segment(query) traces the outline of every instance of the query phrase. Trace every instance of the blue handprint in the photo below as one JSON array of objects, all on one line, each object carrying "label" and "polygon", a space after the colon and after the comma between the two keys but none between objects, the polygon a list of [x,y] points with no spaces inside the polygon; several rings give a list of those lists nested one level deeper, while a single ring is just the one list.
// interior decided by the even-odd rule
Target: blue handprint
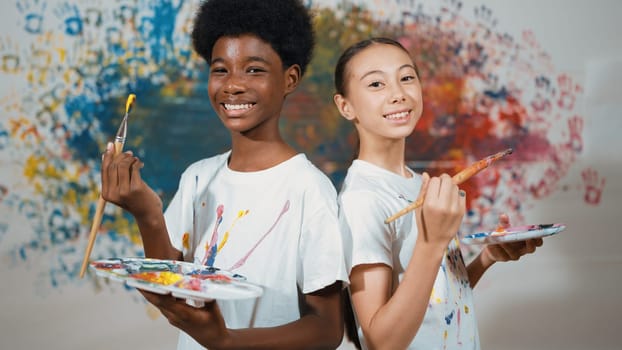
[{"label": "blue handprint", "polygon": [[25,25],[24,23],[24,28],[28,33],[33,34],[39,34],[42,32],[43,16],[44,11],[46,7],[46,2],[41,0],[20,0],[16,2],[17,9],[20,13],[24,15]]},{"label": "blue handprint", "polygon": [[77,5],[65,2],[57,7],[54,12],[57,17],[63,21],[64,29],[65,34],[72,36],[76,36],[82,34],[83,30],[83,21],[81,17],[80,12]]}]

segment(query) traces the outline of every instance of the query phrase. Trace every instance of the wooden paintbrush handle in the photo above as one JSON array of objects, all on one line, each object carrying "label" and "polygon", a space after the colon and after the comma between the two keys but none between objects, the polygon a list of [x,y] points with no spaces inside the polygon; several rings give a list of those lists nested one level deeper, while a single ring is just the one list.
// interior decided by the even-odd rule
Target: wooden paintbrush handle
[{"label": "wooden paintbrush handle", "polygon": [[[97,236],[97,232],[101,224],[106,203],[100,193],[98,200],[94,217],[86,248],[81,267],[79,277],[82,278],[85,274],[93,247]],[[124,143],[115,141],[114,146],[114,154],[116,155],[120,154],[123,150]]]},{"label": "wooden paintbrush handle", "polygon": [[419,197],[417,200],[411,203],[407,206],[395,214],[391,216],[385,220],[385,224],[387,224],[406,214],[411,211],[415,210],[423,204],[423,197]]},{"label": "wooden paintbrush handle", "polygon": [[[94,245],[99,227],[100,227],[106,202],[100,193],[97,204],[96,210],[83,260],[80,271],[79,278],[83,277],[88,266],[89,258]],[[136,94],[130,94],[126,102],[125,114],[123,118],[114,142],[114,154],[115,156],[123,152],[127,128],[127,119],[130,111],[136,98]]]},{"label": "wooden paintbrush handle", "polygon": [[[452,180],[454,184],[459,185],[484,169],[490,166],[494,162],[513,152],[511,148],[504,151],[485,158],[469,166],[453,176]],[[391,216],[384,221],[387,224],[415,209],[419,207],[423,204],[423,198],[418,198],[417,200],[395,214]]]},{"label": "wooden paintbrush handle", "polygon": [[106,202],[100,195],[97,203],[96,210],[91,228],[87,245],[83,259],[79,276],[81,279],[84,275],[88,266],[89,258],[97,236],[97,230],[98,230],[102,220]]}]

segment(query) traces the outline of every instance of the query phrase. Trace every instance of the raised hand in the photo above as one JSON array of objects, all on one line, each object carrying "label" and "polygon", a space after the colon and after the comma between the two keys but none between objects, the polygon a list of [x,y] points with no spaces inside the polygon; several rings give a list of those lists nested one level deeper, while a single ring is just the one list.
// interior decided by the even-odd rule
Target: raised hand
[{"label": "raised hand", "polygon": [[103,157],[102,166],[102,197],[107,201],[117,205],[131,213],[138,220],[153,214],[161,215],[162,211],[162,202],[160,198],[141,178],[140,171],[145,164],[133,155],[131,151],[124,152],[114,156],[113,144],[109,143]]},{"label": "raised hand", "polygon": [[428,174],[424,172],[423,177],[423,182],[420,196],[424,196],[423,206],[416,210],[419,239],[427,243],[440,244],[446,247],[449,242],[456,236],[466,210],[466,197],[464,191],[461,191],[449,175],[444,174],[439,177],[434,177],[430,178]]}]

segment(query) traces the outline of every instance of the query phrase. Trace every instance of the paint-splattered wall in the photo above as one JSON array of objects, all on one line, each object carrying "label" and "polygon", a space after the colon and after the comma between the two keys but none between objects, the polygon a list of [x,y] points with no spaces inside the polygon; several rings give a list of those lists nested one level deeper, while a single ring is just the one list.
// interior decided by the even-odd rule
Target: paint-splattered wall
[{"label": "paint-splattered wall", "polygon": [[[20,320],[0,337],[11,348],[27,348],[58,342],[64,348],[82,348],[89,339],[97,339],[106,349],[111,344],[141,348],[139,341],[149,341],[149,328],[159,327],[153,344],[174,344],[174,339],[161,342],[161,327],[164,335],[174,338],[174,334],[134,292],[108,285],[90,276],[82,280],[77,277],[98,193],[101,151],[116,131],[129,92],[138,97],[130,119],[127,145],[147,163],[143,173],[147,182],[161,193],[165,203],[171,198],[182,170],[191,162],[228,149],[228,135],[213,112],[206,97],[206,66],[191,50],[189,35],[196,0],[17,0],[0,4],[0,252],[5,273],[18,281],[19,289],[2,284],[10,297],[0,303],[12,306],[17,295],[23,302],[2,313],[3,325],[15,318]],[[598,89],[615,69],[595,62],[592,71],[602,72],[595,78],[585,72],[556,66],[560,60],[541,41],[529,18],[513,18],[502,1],[444,1],[368,0],[345,2],[307,0],[316,13],[317,46],[315,56],[299,91],[288,100],[281,125],[285,138],[307,155],[339,186],[352,155],[355,140],[352,126],[338,115],[332,104],[332,70],[341,49],[370,35],[387,35],[399,39],[411,52],[420,69],[424,87],[424,116],[408,143],[407,158],[416,170],[454,173],[468,163],[511,146],[515,154],[463,185],[469,194],[469,212],[463,231],[468,232],[493,226],[499,212],[508,212],[515,223],[590,221],[587,211],[621,204],[604,201],[615,175],[621,170],[620,157],[592,163],[585,157],[609,150],[596,147],[594,130],[611,130],[590,122],[587,112],[603,113],[585,106],[586,94],[599,101],[606,89]],[[109,204],[92,258],[142,255],[139,237],[131,217]],[[35,319],[48,320],[58,318],[76,305],[67,302],[56,309],[49,305],[61,295],[71,295],[84,309],[64,324],[68,327],[88,328],[82,341],[79,331],[73,341],[51,340],[25,329]],[[553,277],[541,262],[556,254],[544,247],[529,266],[529,260],[511,266],[515,278],[526,273],[543,275],[533,281]],[[487,314],[488,299],[480,299],[483,318],[480,328],[484,345],[500,348],[496,329],[487,329],[509,316]],[[563,21],[561,17],[545,18],[566,12],[548,1],[550,9],[529,12],[533,24]],[[98,317],[103,311],[132,322],[91,327],[74,321]],[[569,242],[582,233],[571,226],[566,233],[550,240]],[[482,294],[494,290],[495,277],[486,276]],[[557,311],[549,320],[571,317],[572,308]],[[553,210],[562,202],[575,204],[570,211]],[[525,333],[519,325],[507,336],[514,339]],[[622,9],[612,1],[600,1],[605,8]],[[534,294],[534,284],[520,284],[526,293]],[[586,35],[605,36],[594,27]],[[563,283],[546,292],[559,293]],[[520,349],[525,342],[503,346]],[[124,306],[111,310],[104,303]],[[593,231],[608,229],[602,222]],[[620,267],[620,254],[612,258]],[[564,247],[581,250],[568,242]],[[525,320],[542,316],[524,315]],[[613,286],[622,286],[619,277]]]}]

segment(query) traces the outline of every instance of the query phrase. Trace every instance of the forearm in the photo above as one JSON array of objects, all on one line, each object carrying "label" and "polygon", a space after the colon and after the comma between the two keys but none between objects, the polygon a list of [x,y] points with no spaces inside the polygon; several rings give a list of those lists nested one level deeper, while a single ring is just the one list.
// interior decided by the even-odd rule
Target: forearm
[{"label": "forearm", "polygon": [[229,330],[229,335],[227,343],[213,349],[264,349],[268,350],[272,349],[276,350],[281,349],[334,349],[338,347],[341,342],[343,334],[343,327],[341,322],[337,324],[328,322],[317,315],[307,315],[291,323],[276,327],[266,328],[251,328],[235,330]]},{"label": "forearm", "polygon": [[181,260],[182,257],[180,252],[172,246],[166,227],[164,217],[161,212],[135,218],[140,232],[144,250],[146,257],[162,259]]},{"label": "forearm", "polygon": [[407,347],[418,332],[428,307],[432,291],[446,247],[432,246],[419,242],[415,247],[413,254],[401,282],[387,303],[379,309],[377,313],[373,316],[368,326],[363,328],[368,345],[373,349],[402,349]]},{"label": "forearm", "polygon": [[490,260],[491,259],[486,258],[482,251],[467,267],[467,271],[471,288],[474,288],[485,272],[488,268],[494,264],[494,261]]},{"label": "forearm", "polygon": [[[222,344],[210,344],[209,340],[203,341],[196,339],[201,343],[211,349],[336,349],[341,342],[344,332],[343,310],[341,294],[342,282],[337,282],[315,293],[305,295],[305,299],[307,312],[298,320],[279,326],[267,328],[251,328],[231,330],[227,330],[227,336],[223,337],[210,337],[224,340]],[[199,336],[210,336],[203,331]]]}]

